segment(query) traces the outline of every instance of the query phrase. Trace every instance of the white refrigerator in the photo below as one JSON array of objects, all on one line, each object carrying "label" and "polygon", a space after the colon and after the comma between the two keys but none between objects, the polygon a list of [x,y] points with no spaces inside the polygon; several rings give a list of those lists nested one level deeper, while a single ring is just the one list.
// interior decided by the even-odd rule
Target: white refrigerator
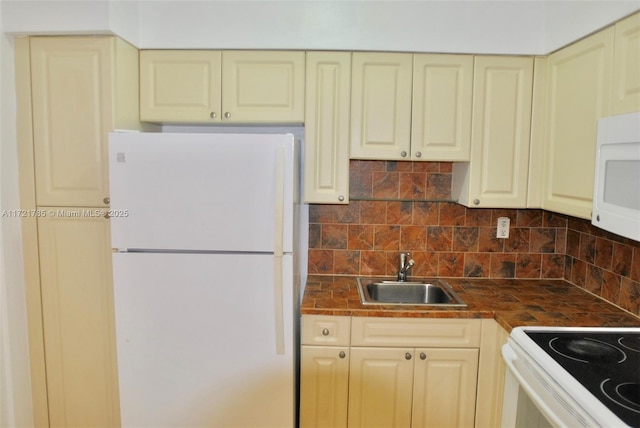
[{"label": "white refrigerator", "polygon": [[122,427],[293,427],[296,422],[299,296],[306,255],[299,242],[305,206],[299,203],[298,143],[292,135],[156,133],[111,133],[109,143],[110,183],[114,294],[121,417]]}]

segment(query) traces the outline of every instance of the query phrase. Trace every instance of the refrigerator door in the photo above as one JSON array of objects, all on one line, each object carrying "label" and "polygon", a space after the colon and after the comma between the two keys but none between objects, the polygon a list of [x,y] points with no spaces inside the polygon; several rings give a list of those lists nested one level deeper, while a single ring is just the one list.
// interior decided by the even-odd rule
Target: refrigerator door
[{"label": "refrigerator door", "polygon": [[293,135],[149,133],[111,133],[109,144],[110,184],[112,244],[114,248],[204,251],[291,252],[293,244],[294,176],[296,172]]},{"label": "refrigerator door", "polygon": [[[274,281],[278,258],[270,255],[131,253],[114,253],[113,258],[118,362],[122,426],[205,427],[293,427],[295,419],[294,309],[292,255],[282,257],[282,301],[276,302],[273,297],[278,295]],[[274,309],[279,307],[287,308],[278,315]],[[279,334],[283,348],[279,351]],[[283,330],[275,331],[280,323]]]}]

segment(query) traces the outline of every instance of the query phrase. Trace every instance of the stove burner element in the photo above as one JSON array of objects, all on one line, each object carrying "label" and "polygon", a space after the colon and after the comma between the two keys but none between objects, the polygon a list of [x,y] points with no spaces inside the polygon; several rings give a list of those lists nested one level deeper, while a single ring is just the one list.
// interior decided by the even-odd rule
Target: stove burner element
[{"label": "stove burner element", "polygon": [[626,354],[620,349],[608,343],[596,339],[588,338],[564,339],[555,337],[549,341],[549,347],[557,353],[567,358],[584,363],[595,362],[600,362],[604,361],[622,363],[626,358]]},{"label": "stove burner element", "polygon": [[610,378],[603,381],[600,386],[601,391],[613,402],[635,413],[640,414],[640,384],[627,382],[614,386]]},{"label": "stove burner element", "polygon": [[626,336],[618,339],[618,343],[625,348],[636,352],[640,352],[640,336]]}]

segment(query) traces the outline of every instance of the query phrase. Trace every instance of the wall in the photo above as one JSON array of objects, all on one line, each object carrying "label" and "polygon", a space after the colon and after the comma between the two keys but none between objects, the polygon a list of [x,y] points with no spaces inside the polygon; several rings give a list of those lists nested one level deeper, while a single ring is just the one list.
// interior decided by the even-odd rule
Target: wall
[{"label": "wall", "polygon": [[2,0],[4,31],[13,34],[114,33],[140,48],[212,49],[286,49],[363,50],[541,55],[546,54],[638,10],[638,0],[601,0],[579,1],[551,0],[507,0],[503,1],[483,0],[436,1],[394,0],[371,1],[349,0],[330,1],[250,0],[94,0],[88,1],[66,0]]},{"label": "wall", "polygon": [[[396,275],[398,251],[409,251],[416,263],[411,274],[418,276],[505,278],[564,278],[640,316],[640,243],[620,238],[593,227],[586,221],[537,209],[470,209],[451,201],[451,162],[410,162],[350,161],[350,205],[311,205],[310,210],[309,274],[379,275]],[[495,233],[497,218],[504,216],[512,219],[509,239],[497,239]]]},{"label": "wall", "polygon": [[[9,427],[33,426],[27,330],[26,302],[22,258],[22,241],[19,218],[3,214],[0,217],[0,426]],[[0,212],[19,208],[16,133],[15,125],[14,86],[15,79],[12,42],[10,38],[0,34],[0,142]]]}]

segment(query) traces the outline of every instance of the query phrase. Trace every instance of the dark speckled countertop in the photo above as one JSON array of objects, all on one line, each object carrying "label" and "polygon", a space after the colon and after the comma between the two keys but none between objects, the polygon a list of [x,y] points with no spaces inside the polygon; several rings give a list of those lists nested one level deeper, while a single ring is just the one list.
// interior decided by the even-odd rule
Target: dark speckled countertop
[{"label": "dark speckled countertop", "polygon": [[397,305],[361,305],[355,276],[338,276],[310,275],[307,281],[301,309],[301,314],[393,317],[452,318],[493,318],[508,331],[515,327],[527,325],[550,326],[575,326],[640,327],[640,318],[629,313],[608,302],[577,287],[563,280],[491,279],[443,278],[468,306],[460,308],[451,308]]}]

